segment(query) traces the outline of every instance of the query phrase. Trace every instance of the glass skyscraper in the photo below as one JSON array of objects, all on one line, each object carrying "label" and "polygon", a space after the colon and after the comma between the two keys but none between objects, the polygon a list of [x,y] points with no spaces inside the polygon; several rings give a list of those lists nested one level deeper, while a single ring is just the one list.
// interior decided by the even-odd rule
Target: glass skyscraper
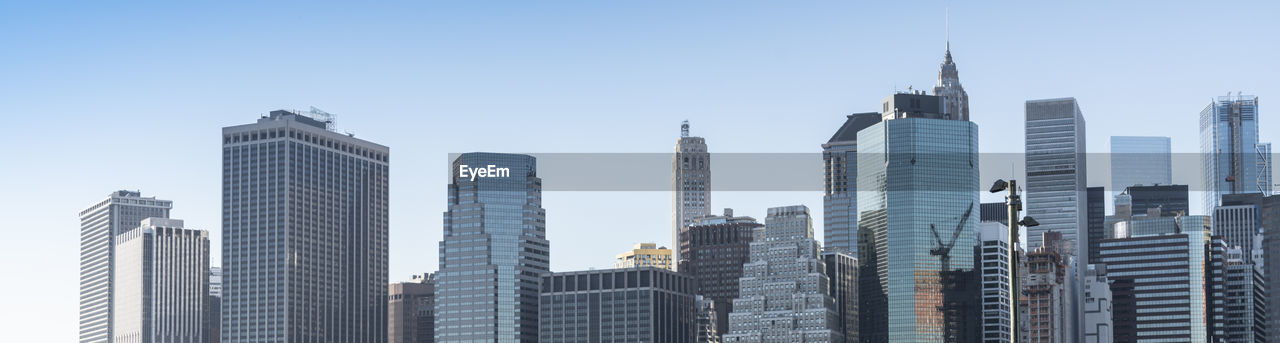
[{"label": "glass skyscraper", "polygon": [[1250,95],[1219,96],[1200,112],[1200,139],[1204,182],[1202,196],[1203,213],[1212,213],[1213,208],[1221,203],[1222,195],[1240,193],[1262,193],[1269,196],[1273,190],[1270,154],[1270,143],[1259,143],[1258,114],[1258,97]]},{"label": "glass skyscraper", "polygon": [[846,252],[853,255],[857,255],[857,230],[858,224],[857,199],[857,132],[881,121],[879,112],[853,114],[848,116],[846,121],[827,143],[823,144],[824,176],[824,249],[829,251]]},{"label": "glass skyscraper", "polygon": [[1111,192],[1116,193],[1124,191],[1127,187],[1137,185],[1151,186],[1156,185],[1167,185],[1172,183],[1171,139],[1166,137],[1119,136],[1110,136]]},{"label": "glass skyscraper", "polygon": [[[1086,236],[1080,231],[1087,228],[1085,120],[1074,97],[1027,101],[1025,109],[1027,196],[1027,214],[1039,222],[1039,226],[1027,228],[1028,249],[1041,246],[1043,233],[1047,231],[1061,232],[1069,251],[1079,243],[1077,238]],[[1076,255],[1074,251],[1067,252]]]},{"label": "glass skyscraper", "polygon": [[[536,342],[538,338],[539,278],[549,271],[549,243],[546,238],[545,211],[541,205],[541,180],[537,175],[536,158],[527,155],[492,153],[466,153],[458,156],[451,164],[451,181],[448,187],[448,209],[444,214],[444,238],[439,244],[439,270],[437,274],[435,322],[435,342]],[[481,168],[495,172],[467,173],[471,168]]]},{"label": "glass skyscraper", "polygon": [[153,197],[142,197],[140,192],[121,190],[112,194],[79,213],[81,223],[80,270],[79,343],[97,343],[112,342],[114,335],[112,331],[113,321],[113,306],[114,264],[117,236],[140,226],[144,219],[152,217],[168,218],[173,202],[166,200],[159,200]]},{"label": "glass skyscraper", "polygon": [[883,103],[883,121],[858,132],[858,198],[859,224],[860,300],[862,340],[877,342],[978,342],[981,333],[980,291],[974,249],[978,239],[979,201],[978,126],[967,120],[943,119],[941,98],[917,93],[891,95]]},{"label": "glass skyscraper", "polygon": [[388,260],[388,147],[333,131],[329,123],[288,111],[276,110],[252,124],[227,127],[222,129],[222,233],[223,303],[221,336],[225,342],[297,342],[386,343]]}]

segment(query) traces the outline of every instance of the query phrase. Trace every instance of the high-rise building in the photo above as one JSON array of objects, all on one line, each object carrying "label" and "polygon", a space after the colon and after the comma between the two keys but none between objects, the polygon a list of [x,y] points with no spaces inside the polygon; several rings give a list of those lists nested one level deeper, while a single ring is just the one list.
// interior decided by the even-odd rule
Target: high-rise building
[{"label": "high-rise building", "polygon": [[1086,214],[1087,230],[1085,238],[1086,240],[1088,253],[1087,258],[1088,263],[1097,263],[1098,259],[1098,244],[1105,236],[1106,208],[1106,192],[1104,187],[1088,187],[1086,190]]},{"label": "high-rise building", "polygon": [[1133,136],[1110,136],[1111,192],[1120,192],[1131,186],[1140,185],[1150,186],[1155,185],[1166,185],[1172,183],[1172,168],[1171,139],[1167,137]]},{"label": "high-rise building", "polygon": [[827,142],[822,145],[824,162],[824,237],[824,250],[847,252],[856,256],[857,246],[858,215],[857,208],[857,132],[882,120],[878,112],[849,114],[845,122]]},{"label": "high-rise building", "polygon": [[1264,229],[1261,250],[1264,251],[1262,259],[1256,262],[1264,271],[1267,301],[1265,320],[1267,329],[1266,340],[1270,342],[1280,342],[1280,253],[1266,253],[1280,251],[1280,229],[1273,228],[1280,228],[1280,195],[1272,195],[1263,198],[1260,210],[1260,217]]},{"label": "high-rise building", "polygon": [[1037,343],[1051,343],[1070,342],[1071,330],[1070,320],[1073,314],[1068,303],[1072,299],[1068,279],[1074,276],[1068,273],[1069,267],[1068,256],[1064,252],[1060,233],[1053,231],[1046,231],[1042,239],[1043,245],[1025,254],[1027,278],[1020,283],[1026,300],[1019,305],[1027,311],[1027,317],[1025,338],[1019,341]]},{"label": "high-rise building", "polygon": [[1230,247],[1228,242],[1214,235],[1209,244],[1208,252],[1206,290],[1209,307],[1208,326],[1211,342],[1254,342],[1265,341],[1266,321],[1265,280],[1260,270],[1247,260],[1239,247]]},{"label": "high-rise building", "polygon": [[[1061,233],[1068,246],[1076,247],[1085,234],[1079,231],[1087,228],[1086,161],[1085,120],[1076,100],[1072,98],[1059,98],[1027,101],[1025,109],[1027,192],[1027,215],[1036,219],[1041,225],[1027,228],[1028,247],[1037,247],[1042,245],[1040,241],[1043,232],[1052,231]],[[1088,256],[1087,252],[1080,255],[1070,248],[1069,255]]]},{"label": "high-rise building", "polygon": [[739,282],[743,274],[743,266],[750,261],[750,244],[753,239],[753,233],[764,226],[751,217],[743,216],[734,217],[732,209],[724,209],[724,215],[699,218],[682,234],[682,240],[689,242],[689,250],[680,263],[680,271],[692,277],[695,283],[697,294],[715,303],[717,337],[722,337],[729,329],[728,315],[733,310],[733,300],[739,296]]},{"label": "high-rise building", "polygon": [[1208,338],[1206,317],[1208,304],[1206,297],[1206,252],[1208,240],[1209,218],[1204,216],[1180,216],[1169,233],[1103,239],[1101,243],[1101,259],[1105,265],[1113,296],[1113,325],[1115,342],[1143,342],[1153,340],[1185,342],[1205,342]]},{"label": "high-rise building", "polygon": [[431,272],[419,275],[413,275],[411,282],[400,282],[390,284],[388,292],[388,343],[434,343],[435,277]]},{"label": "high-rise building", "polygon": [[1244,262],[1249,262],[1252,255],[1255,237],[1263,232],[1264,228],[1260,212],[1262,208],[1264,196],[1260,193],[1244,193],[1240,194],[1226,194],[1221,197],[1221,205],[1216,207],[1212,213],[1213,230],[1212,234],[1224,239],[1228,247],[1238,247],[1242,249]]},{"label": "high-rise building", "polygon": [[209,273],[209,238],[208,231],[185,229],[182,220],[161,218],[147,218],[140,222],[140,226],[116,237],[115,282],[114,320],[113,325],[114,343],[199,342],[205,337],[203,331],[205,310],[208,305]]},{"label": "high-rise building", "polygon": [[729,332],[723,336],[725,342],[741,343],[790,342],[798,343],[813,342],[843,343],[835,303],[828,288],[829,282],[821,255],[821,245],[814,237],[812,222],[807,206],[791,206],[768,208],[764,230],[757,230],[751,246],[751,260],[744,268],[740,296],[734,300],[733,312],[729,314]]},{"label": "high-rise building", "polygon": [[140,192],[121,190],[110,194],[107,198],[96,203],[79,213],[81,223],[80,242],[79,343],[109,343],[114,339],[113,328],[113,305],[114,266],[116,243],[118,236],[139,226],[144,219],[152,217],[168,218],[173,202],[166,200],[159,200],[154,197],[142,197]]},{"label": "high-rise building", "polygon": [[1241,193],[1262,193],[1269,196],[1273,190],[1270,154],[1270,144],[1260,142],[1258,122],[1258,98],[1254,95],[1219,96],[1200,112],[1200,147],[1203,167],[1204,187],[1202,205],[1205,213],[1212,213],[1213,208],[1221,203],[1221,195]]},{"label": "high-rise building", "polygon": [[681,136],[677,142],[672,162],[672,191],[673,197],[672,204],[673,208],[672,219],[672,243],[675,247],[676,253],[675,260],[679,261],[687,250],[688,241],[681,241],[681,233],[698,218],[710,215],[711,183],[711,166],[710,155],[704,138],[689,136],[689,121],[683,121],[681,128]]},{"label": "high-rise building", "polygon": [[858,265],[856,257],[848,253],[836,251],[826,251],[822,254],[829,283],[828,288],[831,296],[835,302],[835,307],[838,317],[839,330],[845,342],[859,342],[859,308],[857,284],[858,286]]},{"label": "high-rise building", "polygon": [[209,280],[209,291],[205,308],[203,332],[205,336],[204,343],[215,343],[220,342],[222,290],[222,272],[220,267],[210,267]]},{"label": "high-rise building", "polygon": [[696,299],[695,317],[696,323],[695,342],[700,343],[720,343],[720,332],[717,328],[717,318],[718,314],[715,308],[715,302],[710,299],[699,295]]},{"label": "high-rise building", "polygon": [[980,242],[977,248],[981,263],[982,301],[982,343],[1003,343],[1012,341],[1011,304],[1011,284],[1009,255],[1010,251],[1009,236],[1009,231],[1007,226],[998,221],[983,221],[979,223],[980,235]]},{"label": "high-rise building", "polygon": [[539,343],[579,342],[624,342],[693,343],[698,326],[696,309],[697,301],[692,280],[689,276],[664,269],[649,267],[637,268],[548,273],[541,277],[538,314]]},{"label": "high-rise building", "polygon": [[1004,202],[996,202],[992,203],[980,203],[980,222],[996,222],[1007,225],[1008,219],[1008,205]]},{"label": "high-rise building", "polygon": [[1130,186],[1122,191],[1129,196],[1130,211],[1134,215],[1150,214],[1152,209],[1159,209],[1159,216],[1165,216],[1170,217],[1180,215],[1189,215],[1189,193],[1187,185],[1154,185],[1150,186]]},{"label": "high-rise building", "polygon": [[[439,269],[437,273],[435,323],[435,340],[439,342],[476,341],[531,342],[538,340],[538,284],[542,275],[549,272],[549,242],[546,238],[545,211],[541,205],[541,180],[537,175],[536,158],[527,155],[492,153],[466,153],[457,157],[451,164],[451,182],[448,188],[448,211],[444,213],[444,237],[439,246]],[[496,172],[483,177],[472,177],[461,170],[491,166]]]},{"label": "high-rise building", "polygon": [[655,267],[674,271],[672,260],[672,251],[665,247],[659,247],[654,243],[638,243],[634,245],[632,250],[617,255],[613,268]]},{"label": "high-rise building", "polygon": [[1113,297],[1107,277],[1105,265],[1097,264],[1089,264],[1082,285],[1084,293],[1083,303],[1081,309],[1084,314],[1084,320],[1083,325],[1084,329],[1083,342],[1088,343],[1109,343],[1114,341],[1113,324],[1113,308],[1112,301]]},{"label": "high-rise building", "polygon": [[[389,148],[334,131],[330,123],[289,111],[277,110],[251,124],[222,128],[222,265],[224,276],[221,336],[228,342],[386,342],[386,301],[388,264]],[[328,114],[313,109],[317,119]]]},{"label": "high-rise building", "polygon": [[973,342],[981,337],[979,274],[973,249],[977,242],[979,179],[977,124],[965,120],[945,119],[941,98],[929,95],[900,93],[886,98],[882,104],[884,120],[859,132],[858,183],[860,290],[861,340],[878,342]]},{"label": "high-rise building", "polygon": [[959,80],[957,67],[952,58],[949,47],[949,39],[944,59],[939,68],[938,81],[933,90],[933,95],[941,98],[942,102],[942,106],[943,118],[956,120],[969,121],[969,108],[968,97]]}]

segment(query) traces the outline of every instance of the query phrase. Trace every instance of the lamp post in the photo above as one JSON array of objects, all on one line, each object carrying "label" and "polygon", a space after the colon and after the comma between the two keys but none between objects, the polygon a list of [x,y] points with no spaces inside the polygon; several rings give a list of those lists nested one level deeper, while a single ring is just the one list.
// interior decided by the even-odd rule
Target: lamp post
[{"label": "lamp post", "polygon": [[1029,216],[1019,220],[1019,213],[1022,209],[1022,205],[1015,179],[1007,181],[997,179],[988,192],[995,193],[1007,190],[1008,194],[1006,198],[1009,233],[1008,260],[1008,269],[1010,281],[1010,316],[1011,334],[1010,341],[1016,343],[1019,337],[1018,312],[1019,297],[1021,290],[1019,285],[1018,266],[1018,256],[1017,249],[1020,230],[1019,226],[1034,227],[1040,224]]}]

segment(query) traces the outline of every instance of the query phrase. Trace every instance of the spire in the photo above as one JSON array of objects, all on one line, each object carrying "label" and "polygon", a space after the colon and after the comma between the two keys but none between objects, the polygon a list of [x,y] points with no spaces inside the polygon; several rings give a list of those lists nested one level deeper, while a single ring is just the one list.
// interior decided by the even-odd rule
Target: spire
[{"label": "spire", "polygon": [[947,7],[945,14],[945,40],[946,44],[945,55],[945,63],[952,64],[951,52],[950,54],[949,33],[949,7]]}]

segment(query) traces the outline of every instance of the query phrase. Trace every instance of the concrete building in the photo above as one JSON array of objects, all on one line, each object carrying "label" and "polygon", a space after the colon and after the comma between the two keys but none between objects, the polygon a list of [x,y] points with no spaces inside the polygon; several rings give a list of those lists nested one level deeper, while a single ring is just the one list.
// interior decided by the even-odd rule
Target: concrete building
[{"label": "concrete building", "polygon": [[733,309],[733,300],[739,296],[740,279],[743,275],[744,265],[750,262],[750,245],[753,240],[753,233],[764,226],[751,217],[743,216],[734,216],[732,209],[724,209],[724,215],[700,218],[682,234],[682,240],[689,242],[689,251],[680,263],[681,272],[691,276],[695,283],[697,294],[715,303],[717,337],[722,337],[729,329],[729,314]]},{"label": "concrete building", "polygon": [[847,253],[835,251],[826,251],[821,254],[824,261],[827,277],[829,281],[828,290],[835,303],[835,309],[838,316],[839,330],[845,342],[860,342],[859,330],[858,271],[858,262],[856,257]]},{"label": "concrete building", "polygon": [[1013,333],[1011,320],[1011,278],[1009,272],[1010,263],[1009,258],[1010,247],[1009,240],[1009,230],[1007,226],[997,221],[983,221],[979,223],[980,235],[980,242],[977,248],[981,265],[982,299],[982,343],[1002,343],[1011,342]]},{"label": "concrete building", "polygon": [[1114,342],[1142,342],[1152,340],[1188,342],[1205,342],[1209,338],[1207,330],[1208,302],[1206,295],[1206,271],[1209,218],[1204,216],[1181,216],[1175,223],[1170,233],[1104,239],[1101,243],[1101,258],[1106,267],[1113,295]]},{"label": "concrete building", "polygon": [[710,155],[704,138],[690,136],[688,120],[681,125],[681,136],[677,142],[672,162],[672,202],[673,206],[672,215],[672,241],[675,246],[676,253],[675,260],[679,261],[688,249],[688,243],[681,240],[681,233],[698,218],[710,215],[711,185],[711,166]]},{"label": "concrete building", "polygon": [[388,293],[388,343],[434,343],[434,317],[435,276],[430,273],[413,276],[411,282],[390,283]]},{"label": "concrete building", "polygon": [[465,153],[453,160],[451,170],[457,171],[461,168],[492,165],[507,172],[498,172],[498,176],[469,178],[465,175],[453,174],[448,189],[448,210],[444,214],[444,236],[439,246],[439,267],[436,278],[435,340],[441,342],[474,341],[530,342],[538,340],[538,287],[540,276],[549,272],[550,255],[549,242],[546,238],[545,210],[541,205],[541,180],[537,175],[536,158],[526,155],[491,153]]},{"label": "concrete building", "polygon": [[882,101],[882,121],[859,132],[858,177],[859,243],[861,340],[876,342],[971,342],[981,337],[979,273],[972,248],[977,244],[979,178],[977,124],[964,120],[957,120],[942,112],[943,102],[939,97],[901,92]]},{"label": "concrete building", "polygon": [[624,342],[691,343],[695,341],[698,315],[696,311],[697,302],[692,279],[686,275],[660,268],[641,267],[637,268],[550,273],[541,278],[538,315],[539,343],[579,342]]},{"label": "concrete building", "polygon": [[659,247],[654,243],[638,243],[634,245],[632,250],[617,255],[613,268],[654,267],[675,271],[672,261],[672,251],[665,247]]},{"label": "concrete building", "polygon": [[824,172],[824,193],[823,197],[824,211],[824,250],[846,252],[857,256],[857,247],[858,214],[857,207],[857,132],[879,122],[882,118],[878,112],[856,113],[848,116],[845,122],[823,146]]},{"label": "concrete building", "polygon": [[1120,192],[1131,186],[1140,185],[1148,186],[1157,185],[1167,185],[1172,183],[1172,166],[1171,139],[1167,137],[1137,136],[1110,136],[1110,175],[1112,192]]},{"label": "concrete building", "polygon": [[172,207],[172,201],[140,196],[142,192],[119,190],[78,213],[81,224],[80,242],[79,343],[107,343],[113,340],[113,302],[114,268],[116,241],[118,236],[139,226],[144,219],[152,217],[167,218]]},{"label": "concrete building", "polygon": [[1091,264],[1087,268],[1082,285],[1084,292],[1084,298],[1082,308],[1085,320],[1083,324],[1084,330],[1083,343],[1109,343],[1114,341],[1112,292],[1106,274],[1105,265],[1095,265]]},{"label": "concrete building", "polygon": [[1071,342],[1071,318],[1074,314],[1068,302],[1072,299],[1069,280],[1073,275],[1069,273],[1069,255],[1065,254],[1065,244],[1061,244],[1061,234],[1053,231],[1043,232],[1043,245],[1029,252],[1025,256],[1027,267],[1027,278],[1020,285],[1027,300],[1019,305],[1027,310],[1027,332],[1025,338],[1019,341],[1035,343],[1054,343]]},{"label": "concrete building", "polygon": [[250,124],[222,128],[222,266],[224,275],[221,335],[226,342],[287,342],[380,343],[386,341],[386,298],[388,271],[389,148],[334,131],[329,114],[313,109],[312,117],[278,109]]},{"label": "concrete building", "polygon": [[718,315],[715,306],[715,302],[709,299],[699,295],[696,299],[695,315],[696,323],[695,342],[700,343],[720,343],[720,330],[717,329]]},{"label": "concrete building", "polygon": [[1203,169],[1204,185],[1202,204],[1205,213],[1212,213],[1214,207],[1220,205],[1222,195],[1244,193],[1261,193],[1269,196],[1273,190],[1270,148],[1270,143],[1260,143],[1258,122],[1259,118],[1258,97],[1250,95],[1219,96],[1200,112],[1200,146]]},{"label": "concrete building", "polygon": [[821,245],[814,237],[811,218],[807,206],[769,207],[764,230],[758,230],[751,246],[751,261],[744,267],[740,296],[734,300],[733,310],[729,315],[729,332],[723,336],[723,342],[742,343],[790,342],[796,343],[815,342],[843,343],[836,306],[830,292],[824,264],[820,255]]},{"label": "concrete building", "polygon": [[116,317],[113,323],[114,342],[123,343],[198,342],[205,338],[203,331],[209,288],[209,236],[207,231],[185,229],[182,220],[162,218],[148,218],[141,221],[140,226],[116,237],[115,282],[115,299],[112,310]]}]

